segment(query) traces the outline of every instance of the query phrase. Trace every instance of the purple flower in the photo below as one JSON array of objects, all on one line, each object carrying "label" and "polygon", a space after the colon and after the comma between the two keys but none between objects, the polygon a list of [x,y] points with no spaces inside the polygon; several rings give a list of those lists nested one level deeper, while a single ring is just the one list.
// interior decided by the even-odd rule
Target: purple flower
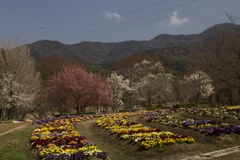
[{"label": "purple flower", "polygon": [[71,158],[68,154],[64,153],[62,154],[60,154],[59,157],[60,160],[70,160]]},{"label": "purple flower", "polygon": [[58,159],[58,155],[54,154],[49,154],[44,158],[47,160],[57,160]]},{"label": "purple flower", "polygon": [[71,158],[74,160],[83,160],[85,156],[83,152],[77,152],[73,154],[72,153]]},{"label": "purple flower", "polygon": [[98,152],[97,155],[97,157],[102,159],[106,159],[108,155],[106,152]]}]

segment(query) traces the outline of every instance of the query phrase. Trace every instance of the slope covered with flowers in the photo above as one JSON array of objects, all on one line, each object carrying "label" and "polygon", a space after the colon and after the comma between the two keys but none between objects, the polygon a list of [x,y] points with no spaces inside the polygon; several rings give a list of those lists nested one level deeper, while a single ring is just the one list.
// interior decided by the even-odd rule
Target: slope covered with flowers
[{"label": "slope covered with flowers", "polygon": [[[232,123],[223,123],[219,121],[213,120],[204,119],[202,120],[186,119],[182,119],[177,117],[171,116],[159,110],[155,110],[157,111],[149,111],[145,112],[140,116],[143,118],[147,121],[150,122],[154,121],[160,123],[170,126],[174,127],[178,127],[186,129],[191,129],[197,131],[201,132],[199,133],[204,133],[208,135],[214,135],[227,134],[233,133],[240,134],[240,126]],[[215,110],[217,111],[217,109],[213,109]],[[219,112],[215,112],[218,113],[220,113]]]},{"label": "slope covered with flowers", "polygon": [[93,118],[92,116],[84,117],[85,118],[78,116],[72,117],[61,117],[57,119],[53,118],[43,122],[42,124],[33,131],[30,141],[32,147],[38,150],[37,154],[39,159],[50,160],[57,160],[61,159],[68,160],[79,160],[96,158],[103,159],[107,159],[107,153],[102,151],[85,137],[79,134],[75,129],[74,125],[79,122],[81,122],[87,119]]},{"label": "slope covered with flowers", "polygon": [[144,149],[148,149],[153,147],[158,146],[160,147],[164,145],[168,145],[178,143],[194,143],[194,139],[192,137],[188,136],[179,135],[168,131],[162,131],[161,129],[157,128],[151,128],[135,122],[130,122],[125,119],[129,116],[136,114],[137,113],[123,113],[119,114],[112,114],[103,116],[97,119],[96,122],[97,126],[103,128],[113,134],[115,134],[122,139],[129,140],[138,144]]},{"label": "slope covered with flowers", "polygon": [[211,108],[207,107],[202,107],[188,108],[185,113],[197,115],[200,116],[211,117],[225,119],[233,119],[240,120],[240,106],[230,106],[226,107],[222,106],[222,107]]}]

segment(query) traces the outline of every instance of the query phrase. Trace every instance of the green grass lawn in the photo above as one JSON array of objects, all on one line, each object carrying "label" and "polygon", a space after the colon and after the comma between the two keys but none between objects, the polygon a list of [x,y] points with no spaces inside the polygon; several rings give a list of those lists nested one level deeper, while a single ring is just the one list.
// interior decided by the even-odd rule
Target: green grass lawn
[{"label": "green grass lawn", "polygon": [[[35,159],[36,153],[36,151],[32,150],[30,145],[29,142],[30,137],[32,132],[36,126],[32,125],[28,123],[28,125],[23,129],[17,130],[1,136],[0,139],[0,160],[31,160]],[[24,125],[26,123],[16,123],[18,124],[13,124],[1,125],[0,128],[0,133],[8,130],[18,126]]]}]

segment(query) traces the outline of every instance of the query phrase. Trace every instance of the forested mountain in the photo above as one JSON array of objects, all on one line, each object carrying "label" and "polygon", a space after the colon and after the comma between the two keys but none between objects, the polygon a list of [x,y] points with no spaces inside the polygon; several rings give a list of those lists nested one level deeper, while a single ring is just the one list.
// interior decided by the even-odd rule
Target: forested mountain
[{"label": "forested mountain", "polygon": [[28,45],[30,48],[31,55],[35,58],[38,63],[43,57],[50,55],[56,55],[70,59],[74,59],[87,64],[97,66],[108,67],[114,69],[118,69],[124,66],[115,64],[124,64],[123,60],[129,61],[129,55],[131,60],[135,57],[132,55],[150,55],[159,58],[164,64],[168,68],[179,71],[183,71],[183,67],[187,56],[190,52],[190,47],[198,43],[203,43],[210,39],[214,38],[219,31],[226,33],[230,32],[234,26],[233,24],[229,23],[224,23],[213,26],[198,34],[184,35],[174,35],[162,34],[157,36],[150,40],[146,41],[126,41],[114,43],[90,42],[83,42],[76,44],[72,44],[70,45],[61,43],[56,41],[52,41],[46,40],[38,41]]}]

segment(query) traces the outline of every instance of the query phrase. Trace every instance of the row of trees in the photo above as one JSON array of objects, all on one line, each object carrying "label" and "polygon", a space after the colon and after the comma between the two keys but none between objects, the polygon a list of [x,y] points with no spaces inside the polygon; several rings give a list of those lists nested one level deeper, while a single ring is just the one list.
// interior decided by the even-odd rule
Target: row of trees
[{"label": "row of trees", "polygon": [[[48,82],[46,89],[44,91],[44,99],[47,100],[50,110],[54,111],[56,109],[62,114],[74,108],[77,112],[79,114],[85,111],[88,106],[96,106],[96,109],[101,106],[111,106],[113,112],[117,112],[120,106],[123,106],[127,98],[125,97],[130,97],[131,101],[131,106],[136,105],[144,105],[148,107],[151,107],[153,103],[162,103],[176,98],[174,91],[173,81],[176,81],[172,75],[166,73],[161,62],[155,62],[144,60],[140,63],[136,63],[134,66],[132,76],[131,78],[126,78],[114,72],[108,77],[95,74],[86,71],[83,66],[77,65],[68,65],[64,67],[62,71],[52,76]],[[213,93],[213,87],[211,84],[212,80],[208,75],[200,71],[197,71],[189,77],[184,77],[184,80],[180,82],[179,91],[181,96],[184,95],[183,99],[190,99],[193,101],[198,103],[199,99],[204,99]]]},{"label": "row of trees", "polygon": [[[44,76],[44,82],[41,87],[41,75],[37,72],[34,60],[30,57],[28,48],[23,44],[19,47],[6,47],[1,50],[1,55],[0,69],[2,77],[0,79],[1,118],[12,118],[25,115],[29,111],[37,110],[40,112],[51,110],[53,114],[57,110],[60,114],[69,113],[73,108],[79,114],[84,112],[88,106],[95,106],[96,110],[103,106],[111,106],[113,112],[117,112],[120,106],[124,105],[124,100],[126,103],[128,96],[130,99],[130,106],[138,105],[140,106],[144,105],[149,107],[154,103],[160,104],[164,102],[178,98],[179,102],[185,99],[190,99],[197,102],[201,98],[206,98],[212,93],[213,89],[211,85],[212,80],[208,75],[202,72],[196,72],[189,77],[184,77],[184,79],[180,80],[165,71],[163,64],[159,61],[155,62],[146,60],[135,64],[131,70],[130,74],[125,76],[119,75],[115,72],[109,75],[103,75],[87,71],[86,68],[79,64],[67,63],[60,58],[55,59],[56,61],[55,67],[49,67],[53,70]],[[44,69],[42,66],[37,68]],[[175,84],[178,79],[178,85]]]},{"label": "row of trees", "polygon": [[131,70],[130,74],[125,76],[130,78],[130,89],[131,87],[130,94],[132,99],[131,105],[138,105],[143,106],[150,107],[154,104],[162,105],[164,102],[175,101],[182,103],[190,102],[197,103],[202,100],[206,100],[213,92],[214,88],[212,84],[212,80],[210,76],[205,73],[201,71],[196,71],[189,76],[174,76],[171,74],[166,72],[161,62],[154,62],[145,60],[140,63],[136,63]]}]

